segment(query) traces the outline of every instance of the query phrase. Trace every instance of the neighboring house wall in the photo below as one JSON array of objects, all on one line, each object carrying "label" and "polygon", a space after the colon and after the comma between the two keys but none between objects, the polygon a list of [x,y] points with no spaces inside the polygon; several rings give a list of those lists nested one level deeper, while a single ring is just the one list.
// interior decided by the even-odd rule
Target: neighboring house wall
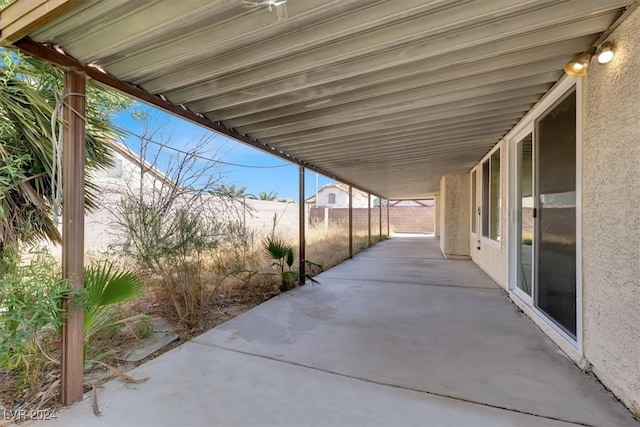
[{"label": "neighboring house wall", "polygon": [[[121,192],[127,189],[139,189],[142,178],[142,188],[148,188],[159,187],[163,181],[168,181],[167,177],[146,162],[140,163],[139,156],[132,152],[125,146],[118,142],[114,142],[114,148],[113,152],[114,166],[105,170],[98,170],[92,171],[92,180],[96,185],[102,189],[116,190]],[[141,163],[145,169],[145,173],[141,179]]]},{"label": "neighboring house wall", "polygon": [[[322,187],[318,192],[318,200],[317,207],[349,207],[349,196],[348,187],[346,188],[333,184],[329,184]],[[352,202],[354,208],[363,208],[368,206],[368,196],[354,189],[353,193]],[[315,196],[313,196],[306,201],[308,206],[316,207]],[[331,196],[332,193],[335,197],[332,203]],[[373,197],[372,199],[372,207],[373,205]]]},{"label": "neighboring house wall", "polygon": [[583,270],[584,348],[585,357],[593,366],[594,373],[620,398],[640,414],[640,129],[640,9],[636,9],[609,38],[616,48],[616,56],[610,64],[600,67],[595,60],[584,80],[584,107],[582,160],[583,206]]},{"label": "neighboring house wall", "polygon": [[[85,225],[84,248],[86,253],[102,253],[108,251],[112,245],[123,239],[114,224],[114,210],[127,190],[136,191],[140,189],[140,178],[141,167],[134,154],[129,152],[125,145],[115,142],[116,148],[113,152],[114,166],[108,169],[92,171],[92,181],[97,187],[97,207],[91,212],[87,211],[85,215]],[[166,177],[155,170],[147,169],[151,171],[143,176],[143,188],[159,187]],[[61,247],[50,243],[41,243],[42,246],[52,253],[55,258],[61,259]],[[144,166],[150,169],[150,164]]]}]

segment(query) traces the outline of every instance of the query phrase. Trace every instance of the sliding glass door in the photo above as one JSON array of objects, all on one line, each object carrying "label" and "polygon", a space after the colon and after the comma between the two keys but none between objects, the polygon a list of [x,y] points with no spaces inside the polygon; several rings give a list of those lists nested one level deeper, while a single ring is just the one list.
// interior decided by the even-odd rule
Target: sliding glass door
[{"label": "sliding glass door", "polygon": [[518,225],[516,231],[516,285],[528,298],[532,298],[533,282],[533,247],[534,243],[533,222],[533,145],[532,134],[528,133],[525,137],[516,142],[517,167],[516,188],[517,193],[516,200],[516,212]]},{"label": "sliding glass door", "polygon": [[537,205],[536,232],[537,236],[536,265],[536,290],[535,297],[536,305],[574,338],[576,334],[576,96],[575,91],[571,91],[537,120],[535,125],[536,143],[536,201]]},{"label": "sliding glass door", "polygon": [[552,105],[535,120],[531,131],[512,141],[514,173],[512,177],[514,200],[512,205],[514,213],[512,247],[514,254],[511,263],[513,287],[527,303],[533,305],[570,337],[576,338],[576,97],[575,90],[571,90]]}]

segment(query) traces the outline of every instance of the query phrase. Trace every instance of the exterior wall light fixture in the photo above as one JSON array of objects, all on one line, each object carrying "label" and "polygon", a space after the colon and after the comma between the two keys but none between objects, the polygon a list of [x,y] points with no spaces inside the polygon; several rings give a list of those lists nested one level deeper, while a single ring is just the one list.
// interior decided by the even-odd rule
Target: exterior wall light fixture
[{"label": "exterior wall light fixture", "polygon": [[573,77],[583,77],[587,74],[589,66],[593,56],[597,56],[598,63],[603,64],[609,63],[613,58],[615,54],[613,44],[609,42],[603,42],[598,48],[592,47],[567,63],[564,67],[565,73]]},{"label": "exterior wall light fixture", "polygon": [[599,48],[597,52],[597,59],[600,64],[606,64],[610,62],[614,57],[615,53],[614,52],[612,43],[608,42],[604,42]]},{"label": "exterior wall light fixture", "polygon": [[564,67],[565,73],[572,77],[583,77],[587,74],[590,62],[592,58],[596,51],[594,46],[577,57],[568,62]]}]

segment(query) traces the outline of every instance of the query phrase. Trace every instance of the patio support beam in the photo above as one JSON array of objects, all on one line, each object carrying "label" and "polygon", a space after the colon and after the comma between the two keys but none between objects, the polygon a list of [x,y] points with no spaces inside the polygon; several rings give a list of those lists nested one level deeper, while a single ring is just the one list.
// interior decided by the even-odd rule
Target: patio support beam
[{"label": "patio support beam", "polygon": [[434,236],[437,238],[441,237],[440,236],[440,221],[441,215],[440,211],[441,207],[440,199],[440,195],[435,195],[434,198]]},{"label": "patio support beam", "polygon": [[305,284],[306,276],[305,262],[306,256],[306,250],[305,229],[306,225],[305,218],[305,168],[302,166],[299,167],[299,285],[301,286]]},{"label": "patio support beam", "polygon": [[23,38],[12,44],[23,51],[41,60],[60,67],[77,69],[83,71],[87,77],[96,82],[123,94],[130,96],[149,105],[157,107],[169,113],[198,125],[226,136],[257,149],[326,176],[334,180],[348,184],[353,184],[349,181],[325,169],[318,167],[298,158],[237,130],[226,126],[222,123],[191,111],[185,107],[171,103],[159,94],[155,95],[139,87],[123,81],[94,67],[84,64],[71,56],[59,52],[51,47]]},{"label": "patio support beam", "polygon": [[0,46],[7,46],[16,41],[24,37],[34,30],[48,23],[61,16],[69,10],[82,3],[85,0],[24,0],[11,3],[0,13]]},{"label": "patio support beam", "polygon": [[389,238],[390,234],[390,202],[391,201],[387,200],[387,210],[386,208],[387,214],[387,235]]},{"label": "patio support beam", "polygon": [[382,199],[379,195],[378,197],[379,201],[379,240],[382,241]]},{"label": "patio support beam", "polygon": [[353,205],[352,207],[353,201],[353,187],[349,184],[349,194],[348,198],[349,202],[348,221],[349,235],[349,258],[353,258]]},{"label": "patio support beam", "polygon": [[372,247],[371,225],[371,193],[368,193],[368,247]]},{"label": "patio support beam", "polygon": [[[62,230],[62,258],[63,278],[67,279],[72,291],[84,288],[84,210],[85,190],[84,186],[86,141],[85,130],[85,100],[86,78],[82,72],[74,70],[66,70],[64,80],[64,99],[63,116],[64,120],[62,172],[63,193]],[[66,320],[63,326],[62,341],[61,386],[61,400],[63,405],[69,406],[83,399],[83,313],[82,306],[72,302],[72,297],[62,302]]]}]

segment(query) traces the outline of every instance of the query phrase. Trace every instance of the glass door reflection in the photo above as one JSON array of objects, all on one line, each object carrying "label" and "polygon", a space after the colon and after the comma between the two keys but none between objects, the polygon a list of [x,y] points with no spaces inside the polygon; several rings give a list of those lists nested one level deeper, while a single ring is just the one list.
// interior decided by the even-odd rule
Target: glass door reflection
[{"label": "glass door reflection", "polygon": [[518,233],[517,258],[518,269],[517,280],[516,284],[518,288],[531,298],[532,296],[533,282],[534,237],[533,210],[533,155],[532,134],[529,134],[517,143],[518,174],[517,179],[518,192],[517,201]]}]

